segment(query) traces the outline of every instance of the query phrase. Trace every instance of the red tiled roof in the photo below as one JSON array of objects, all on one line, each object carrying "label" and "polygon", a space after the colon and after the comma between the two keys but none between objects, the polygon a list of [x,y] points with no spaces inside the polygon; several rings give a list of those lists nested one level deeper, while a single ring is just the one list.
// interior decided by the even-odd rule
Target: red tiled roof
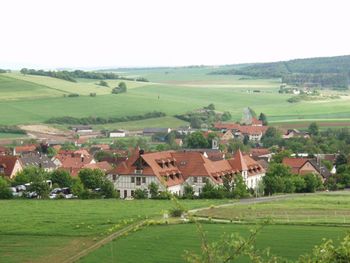
[{"label": "red tiled roof", "polygon": [[258,126],[242,125],[234,123],[223,123],[219,122],[214,124],[214,127],[218,129],[225,129],[232,130],[236,130],[242,133],[242,134],[246,134],[250,135],[255,134],[264,134],[268,128],[267,126]]},{"label": "red tiled roof", "polygon": [[103,162],[92,163],[84,165],[83,168],[95,169],[99,169],[105,172],[106,172],[110,171],[113,167],[106,161],[101,161]]},{"label": "red tiled roof", "polygon": [[263,155],[266,155],[271,153],[269,149],[265,148],[255,148],[251,149],[249,153],[253,156],[255,157]]},{"label": "red tiled roof", "polygon": [[290,167],[293,174],[297,174],[299,173],[299,169],[310,159],[306,158],[291,158],[285,157],[284,159],[283,157],[282,164],[283,164]]},{"label": "red tiled roof", "polygon": [[10,177],[12,174],[15,167],[17,161],[21,162],[20,161],[19,158],[15,156],[10,156],[6,155],[8,156],[0,156],[0,168],[1,166],[4,170],[4,175]]},{"label": "red tiled roof", "polygon": [[253,117],[252,120],[252,124],[255,125],[261,125],[264,123],[260,120],[258,120],[258,119]]},{"label": "red tiled roof", "polygon": [[234,167],[240,171],[249,169],[248,168],[247,165],[240,150],[239,150],[234,154],[233,159],[230,159],[229,161],[232,167]]},{"label": "red tiled roof", "polygon": [[35,151],[37,147],[37,145],[27,145],[23,146],[16,146],[15,149],[16,153],[31,152]]},{"label": "red tiled roof", "polygon": [[221,177],[225,175],[231,175],[242,172],[242,170],[248,170],[248,176],[264,172],[264,169],[255,161],[248,156],[243,156],[241,152],[239,151],[235,154],[234,159],[226,160],[212,161],[205,157],[204,157],[202,153],[194,151],[180,151],[176,152],[172,151],[140,154],[132,154],[130,158],[116,167],[111,173],[122,174],[134,174],[137,166],[136,162],[142,162],[143,166],[143,176],[151,175],[156,176],[160,181],[169,186],[180,184],[184,182],[189,176],[203,176],[210,177],[213,181],[218,183],[222,182]]}]

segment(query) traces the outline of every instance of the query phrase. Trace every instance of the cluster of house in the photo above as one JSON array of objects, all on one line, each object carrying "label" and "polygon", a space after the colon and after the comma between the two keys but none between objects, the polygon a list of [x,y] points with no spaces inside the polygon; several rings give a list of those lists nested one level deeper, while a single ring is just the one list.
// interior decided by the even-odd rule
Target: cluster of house
[{"label": "cluster of house", "polygon": [[219,141],[224,142],[229,139],[237,138],[241,138],[242,140],[246,135],[250,141],[259,142],[264,134],[265,134],[268,128],[268,127],[263,125],[262,121],[255,119],[257,118],[252,118],[251,122],[249,124],[243,125],[242,125],[238,123],[223,123],[221,122],[215,123],[214,127],[222,132],[223,135],[221,137]]},{"label": "cluster of house", "polygon": [[[34,166],[50,171],[61,169],[68,171],[73,176],[77,176],[80,170],[85,168],[98,169],[104,172],[114,185],[116,190],[120,192],[120,198],[132,197],[137,189],[147,189],[150,183],[155,182],[161,191],[167,190],[175,194],[182,195],[186,185],[192,185],[195,195],[199,195],[207,182],[216,185],[222,185],[225,179],[232,182],[236,175],[241,175],[248,188],[256,189],[268,169],[272,154],[267,148],[252,148],[249,153],[244,154],[239,150],[229,159],[218,149],[189,149],[177,151],[148,152],[138,149],[123,150],[113,149],[107,144],[98,144],[87,149],[83,148],[76,150],[63,150],[58,146],[54,146],[58,153],[52,158],[38,152],[38,145],[27,145],[15,147],[11,150],[0,146],[0,175],[12,178],[25,167]],[[320,159],[326,159],[335,164],[336,155],[317,155],[316,158],[300,157],[284,158],[282,163],[290,167],[293,174],[305,175],[311,173],[319,175],[324,181],[335,172],[334,168],[330,171],[321,163]],[[249,135],[251,130],[255,132],[251,134],[255,139],[263,134],[265,126],[256,123],[250,126],[237,124],[230,126],[223,126],[227,124],[217,124],[218,128],[225,129],[220,137],[221,141],[230,140],[232,135],[242,136]],[[98,163],[94,158],[95,153],[101,151],[110,152]]]},{"label": "cluster of house", "polygon": [[127,160],[121,163],[107,174],[109,178],[113,183],[115,187],[120,193],[121,198],[132,197],[136,189],[147,189],[152,182],[156,183],[161,191],[167,190],[173,194],[182,195],[186,185],[192,186],[195,195],[199,195],[207,181],[214,185],[222,185],[225,178],[232,182],[236,175],[241,175],[248,188],[256,188],[265,174],[265,169],[256,161],[248,155],[244,155],[239,149],[231,159],[225,159],[223,155],[219,159],[217,154],[211,154],[201,150],[167,151],[160,152],[146,153],[142,150],[135,150]]}]

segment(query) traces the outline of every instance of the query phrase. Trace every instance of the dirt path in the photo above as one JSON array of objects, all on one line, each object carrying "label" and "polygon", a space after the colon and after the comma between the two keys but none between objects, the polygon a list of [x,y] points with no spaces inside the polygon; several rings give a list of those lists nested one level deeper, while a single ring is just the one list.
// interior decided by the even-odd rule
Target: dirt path
[{"label": "dirt path", "polygon": [[76,262],[80,259],[85,256],[104,245],[112,241],[116,238],[128,232],[134,228],[139,227],[145,224],[146,220],[142,220],[144,221],[137,222],[126,227],[114,233],[95,243],[89,247],[81,251],[75,255],[63,261],[63,263],[71,263]]}]

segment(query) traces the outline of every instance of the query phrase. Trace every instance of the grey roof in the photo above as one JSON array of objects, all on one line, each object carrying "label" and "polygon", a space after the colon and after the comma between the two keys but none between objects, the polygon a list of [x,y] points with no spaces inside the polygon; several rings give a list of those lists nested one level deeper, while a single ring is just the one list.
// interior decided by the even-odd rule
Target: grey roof
[{"label": "grey roof", "polygon": [[144,128],[143,133],[168,133],[169,129],[170,128]]},{"label": "grey roof", "polygon": [[327,178],[331,176],[332,175],[330,171],[323,165],[319,163],[317,163],[317,160],[313,159],[311,160],[310,161],[310,162],[319,173],[322,177]]},{"label": "grey roof", "polygon": [[40,167],[44,169],[53,169],[57,168],[55,164],[50,158],[45,155],[35,154],[29,154],[22,157],[21,156],[21,161],[24,167],[29,166],[33,166]]}]

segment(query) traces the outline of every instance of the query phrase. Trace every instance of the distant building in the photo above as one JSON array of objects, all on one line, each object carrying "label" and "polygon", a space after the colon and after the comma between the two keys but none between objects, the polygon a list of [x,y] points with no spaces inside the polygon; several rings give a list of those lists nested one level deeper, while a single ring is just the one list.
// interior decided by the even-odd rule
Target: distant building
[{"label": "distant building", "polygon": [[283,164],[291,168],[291,172],[294,174],[304,175],[309,174],[315,174],[319,175],[322,179],[324,181],[326,180],[332,175],[330,171],[320,162],[314,159],[302,158],[287,158],[287,157],[282,160],[282,164]]},{"label": "distant building", "polygon": [[143,131],[143,135],[147,136],[151,136],[156,134],[158,133],[162,133],[167,134],[171,132],[171,128],[145,128]]},{"label": "distant building", "polygon": [[282,135],[283,140],[284,139],[295,138],[306,138],[306,139],[310,138],[310,136],[309,132],[301,131],[300,131],[296,129],[288,129],[286,133]]},{"label": "distant building", "polygon": [[109,137],[112,138],[119,138],[124,137],[126,136],[126,132],[123,130],[113,130],[115,131],[110,131],[109,133]]},{"label": "distant building", "polygon": [[91,133],[93,132],[93,128],[91,126],[83,125],[79,125],[75,126],[72,126],[71,128],[74,132],[79,133]]},{"label": "distant building", "polygon": [[56,169],[57,169],[57,165],[48,157],[46,155],[42,155],[37,153],[30,153],[22,156],[20,159],[22,163],[24,168],[29,166],[33,166],[41,168],[48,172],[50,172]]},{"label": "distant building", "polygon": [[10,179],[14,178],[18,172],[22,171],[23,167],[19,157],[15,156],[11,156],[5,155],[7,156],[0,156],[0,175],[7,177]]}]

